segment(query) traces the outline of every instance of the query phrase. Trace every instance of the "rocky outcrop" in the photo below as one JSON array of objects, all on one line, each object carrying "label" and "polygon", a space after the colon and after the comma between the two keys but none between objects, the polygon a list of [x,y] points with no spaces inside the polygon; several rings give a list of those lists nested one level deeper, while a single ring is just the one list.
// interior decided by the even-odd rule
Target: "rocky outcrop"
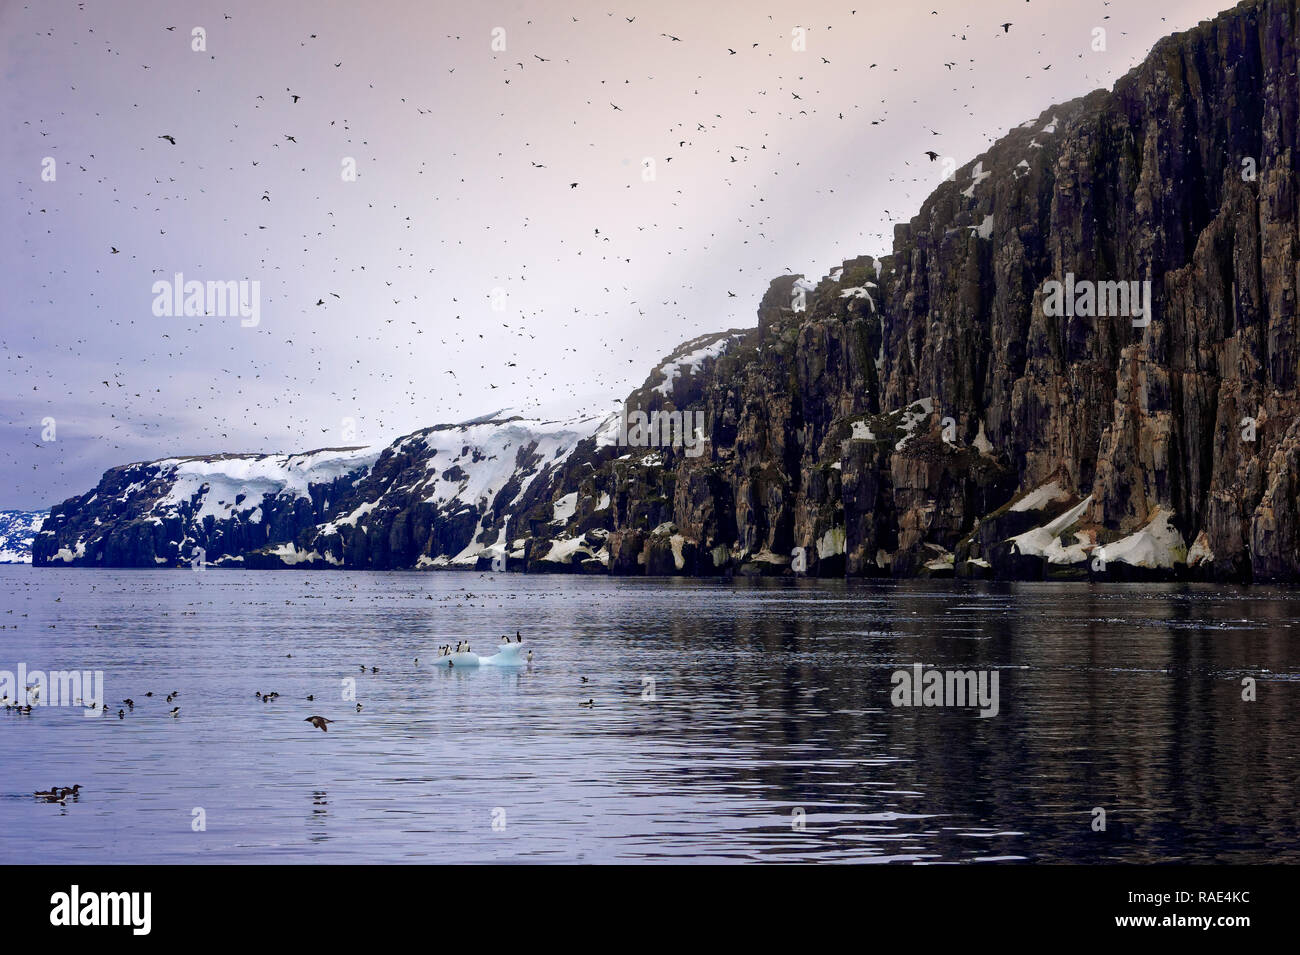
[{"label": "rocky outcrop", "polygon": [[[1297,8],[1294,0],[1255,0],[1165,41],[1113,87],[1043,111],[954,173],[896,233],[890,255],[850,259],[818,281],[782,275],[759,302],[757,326],[693,338],[666,358],[610,419],[565,425],[495,421],[430,430],[354,456],[355,470],[265,488],[232,476],[218,507],[191,485],[173,489],[186,467],[164,462],[110,471],[95,492],[55,507],[34,548],[35,563],[174,564],[200,545],[214,562],[248,566],[463,567],[626,574],[763,574],[1266,579],[1300,578],[1300,520],[1295,467],[1300,450],[1296,297],[1300,215]],[[491,460],[492,480],[476,478],[481,462]]]}]

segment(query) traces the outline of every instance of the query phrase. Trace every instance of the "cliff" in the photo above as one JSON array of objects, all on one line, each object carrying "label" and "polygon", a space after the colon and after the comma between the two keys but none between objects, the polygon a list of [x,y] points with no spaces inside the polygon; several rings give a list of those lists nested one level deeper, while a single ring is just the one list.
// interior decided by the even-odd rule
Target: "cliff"
[{"label": "cliff", "polygon": [[214,563],[250,566],[469,567],[649,574],[767,573],[1280,579],[1300,579],[1300,515],[1297,508],[1297,327],[1297,2],[1254,0],[1161,43],[1112,89],[1048,108],[956,171],[896,233],[890,255],[849,260],[816,283],[795,275],[777,278],[759,304],[757,327],[701,336],[669,355],[611,418],[564,424],[499,420],[429,429],[382,448],[275,459],[297,476],[259,484],[255,457],[239,456],[137,464],[108,472],[96,490],[55,507],[33,546],[34,563],[142,566],[186,564],[195,545]]}]

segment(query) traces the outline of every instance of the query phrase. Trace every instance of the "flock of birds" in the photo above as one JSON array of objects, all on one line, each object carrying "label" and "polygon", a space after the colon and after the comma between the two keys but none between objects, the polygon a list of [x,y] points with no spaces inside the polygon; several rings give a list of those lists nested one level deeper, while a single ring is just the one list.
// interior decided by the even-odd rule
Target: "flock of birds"
[{"label": "flock of birds", "polygon": [[[438,646],[438,657],[448,657],[462,653],[472,653],[471,646],[468,640],[457,641],[454,648],[449,644]],[[531,663],[533,659],[533,652],[530,648],[527,653],[526,662]],[[501,635],[501,644],[507,644],[511,642],[507,635]],[[522,643],[521,631],[517,631],[515,643]],[[454,661],[448,660],[448,667],[454,667]]]},{"label": "flock of birds", "polygon": [[[81,788],[80,784],[70,788],[53,787],[47,791],[39,791],[33,794],[36,799],[43,802],[66,805],[66,797],[71,796],[75,801]],[[11,700],[7,697],[2,701],[6,710],[27,714],[32,712],[33,701],[38,701],[38,690],[28,687],[28,703]],[[455,646],[448,644],[438,646],[438,656],[442,657],[461,652],[471,652],[469,640],[459,640]],[[337,721],[314,714],[306,717],[303,721],[324,732],[328,732],[327,727]],[[261,692],[255,690],[255,698],[264,703],[271,703],[282,695],[276,691]],[[133,699],[127,698],[121,701],[122,709],[118,710],[118,719],[124,719],[128,710],[133,713],[136,705]],[[359,664],[360,672],[380,673],[379,667]],[[595,706],[595,700],[590,698],[577,704],[582,707],[590,708]],[[98,709],[104,713],[108,712],[107,704],[92,704],[87,709]],[[166,700],[169,704],[180,695],[180,691],[174,691],[166,695]],[[180,710],[179,705],[168,712],[170,717],[178,717]],[[516,642],[523,643],[522,631],[516,631]],[[534,653],[529,649],[526,662],[531,665]],[[355,702],[355,709],[359,714],[363,709],[363,703]],[[501,635],[501,643],[506,644],[511,642],[508,636]],[[313,693],[304,698],[310,702],[316,699]],[[589,681],[586,676],[580,678],[583,685]],[[148,691],[143,696],[153,697],[153,691]],[[74,704],[83,705],[79,698]],[[418,656],[413,663],[419,665]]]},{"label": "flock of birds", "polygon": [[[790,11],[813,20],[805,55],[791,53],[790,26],[770,16],[727,11],[730,44],[671,28],[659,11],[608,10],[603,17],[552,12],[521,22],[508,16],[509,43],[493,51],[486,36],[443,35],[435,42],[446,71],[427,81],[429,56],[362,63],[347,54],[349,36],[327,20],[302,31],[296,20],[249,25],[228,14],[209,26],[206,52],[190,52],[189,25],[102,21],[83,4],[78,17],[43,23],[33,37],[40,55],[69,62],[68,83],[39,97],[18,125],[35,151],[59,160],[57,184],[32,177],[21,184],[22,246],[34,277],[26,309],[52,319],[19,324],[3,333],[3,372],[17,382],[25,426],[51,416],[96,446],[95,467],[176,453],[246,450],[289,451],[306,444],[377,443],[405,430],[480,412],[495,388],[526,413],[572,397],[575,366],[588,393],[576,414],[604,413],[664,353],[695,333],[744,322],[747,309],[793,251],[788,208],[793,197],[812,192],[829,209],[844,202],[825,174],[798,171],[852,124],[855,156],[888,155],[911,135],[937,135],[880,75],[947,76],[954,116],[979,117],[986,94],[980,79],[1006,80],[1016,59],[1051,59],[1044,33],[995,61],[958,54],[972,39],[1014,38],[1023,28],[1008,20],[978,24],[968,11],[934,10],[922,32],[935,49],[933,63],[891,54],[874,18],[855,8]],[[224,249],[238,247],[237,267],[265,280],[262,325],[246,331],[225,318],[157,320],[147,312],[149,282],[182,271],[205,279]],[[878,227],[833,223],[853,253],[886,250],[894,221],[938,184],[935,174],[899,158],[885,176],[891,203]],[[83,490],[85,474],[65,475],[76,458],[61,441],[31,440],[12,490],[37,497]],[[456,103],[474,104],[485,135],[445,136]],[[641,152],[659,157],[654,194],[639,192]],[[98,220],[99,251],[69,239],[85,219]],[[137,145],[122,138],[148,115],[169,117]],[[339,189],[341,156],[357,159],[357,189]],[[265,34],[283,55],[251,55],[249,32]],[[459,264],[489,262],[491,278],[464,280]],[[362,422],[356,441],[339,439],[342,416]],[[725,288],[739,271],[753,298]],[[540,142],[528,122],[547,113]],[[850,166],[832,177],[841,182],[861,174]],[[557,297],[553,276],[573,276]],[[506,293],[506,310],[495,311],[498,287]],[[634,157],[610,151],[636,141]],[[721,253],[739,266],[713,268]]]},{"label": "flock of birds", "polygon": [[75,784],[70,787],[60,787],[54,786],[46,791],[38,791],[33,794],[34,798],[41,802],[57,804],[61,806],[66,806],[66,800],[70,797],[75,801],[79,801],[79,793],[82,788],[81,784]]},{"label": "flock of birds", "polygon": [[[0,702],[4,707],[5,711],[21,715],[31,715],[34,705],[39,706],[40,684],[28,685],[22,699],[10,699],[7,694]],[[88,712],[103,716],[111,712],[107,703],[84,702],[80,697],[71,702],[76,706],[81,706]],[[135,701],[129,698],[122,700],[116,716],[124,720],[128,712],[134,713]],[[174,718],[179,716],[180,706],[175,706],[166,714]],[[166,702],[171,703],[179,694],[178,690],[166,695]],[[145,697],[154,697],[152,691],[144,693]]]}]

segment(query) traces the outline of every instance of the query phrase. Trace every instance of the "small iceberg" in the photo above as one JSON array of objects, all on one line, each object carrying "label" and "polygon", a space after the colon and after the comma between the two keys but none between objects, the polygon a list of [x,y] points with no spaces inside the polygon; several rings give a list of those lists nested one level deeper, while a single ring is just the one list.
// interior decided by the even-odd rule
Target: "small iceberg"
[{"label": "small iceberg", "polygon": [[434,657],[434,665],[444,667],[474,667],[485,666],[508,667],[526,666],[528,661],[529,644],[520,642],[503,643],[499,644],[499,651],[493,655],[483,656],[470,652],[454,652],[446,656]]}]

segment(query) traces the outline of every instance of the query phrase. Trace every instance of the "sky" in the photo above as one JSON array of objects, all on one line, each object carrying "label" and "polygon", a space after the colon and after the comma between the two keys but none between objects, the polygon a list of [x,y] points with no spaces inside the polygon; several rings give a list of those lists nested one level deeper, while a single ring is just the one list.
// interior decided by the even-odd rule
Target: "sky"
[{"label": "sky", "polygon": [[[505,410],[545,418],[608,414],[676,344],[705,332],[755,325],[757,302],[773,278],[791,272],[819,278],[848,257],[889,253],[894,223],[910,219],[945,172],[926,149],[964,164],[1010,129],[1054,104],[1108,86],[1143,59],[1155,40],[1217,14],[1228,0],[979,0],[975,2],[580,2],[252,0],[188,3],[171,0],[0,0],[0,282],[0,507],[43,508],[90,489],[112,465],[186,454],[299,451],[341,445],[382,444],[417,429]],[[243,283],[250,309],[170,314],[155,282]]]}]

